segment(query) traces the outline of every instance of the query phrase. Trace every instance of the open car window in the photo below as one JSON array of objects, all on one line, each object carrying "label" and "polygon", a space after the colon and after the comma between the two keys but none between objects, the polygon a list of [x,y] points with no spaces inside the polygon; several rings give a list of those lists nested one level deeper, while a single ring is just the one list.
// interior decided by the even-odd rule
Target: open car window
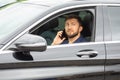
[{"label": "open car window", "polygon": [[81,18],[82,22],[83,29],[81,33],[83,37],[88,41],[86,42],[94,41],[94,39],[92,39],[94,35],[93,33],[95,33],[93,31],[94,15],[91,11],[87,10],[81,10],[83,11],[79,11],[65,14],[59,16],[54,18],[55,19],[50,20],[39,28],[38,28],[34,31],[31,33],[34,34],[41,36],[46,39],[47,43],[47,45],[51,45],[51,44],[53,41],[58,31],[64,30],[65,24],[65,20],[66,16],[70,14],[74,14],[79,16]]}]

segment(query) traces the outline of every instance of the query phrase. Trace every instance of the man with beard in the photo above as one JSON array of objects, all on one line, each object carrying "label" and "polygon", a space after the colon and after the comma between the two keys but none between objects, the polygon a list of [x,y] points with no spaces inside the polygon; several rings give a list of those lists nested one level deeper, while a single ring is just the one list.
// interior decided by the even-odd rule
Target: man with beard
[{"label": "man with beard", "polygon": [[76,15],[72,14],[68,16],[67,15],[65,22],[65,31],[64,29],[66,36],[67,37],[63,36],[65,37],[62,37],[64,32],[63,31],[59,31],[53,41],[51,45],[67,44],[76,43],[82,42],[86,42],[86,41],[81,34],[81,32],[83,29],[81,18]]}]

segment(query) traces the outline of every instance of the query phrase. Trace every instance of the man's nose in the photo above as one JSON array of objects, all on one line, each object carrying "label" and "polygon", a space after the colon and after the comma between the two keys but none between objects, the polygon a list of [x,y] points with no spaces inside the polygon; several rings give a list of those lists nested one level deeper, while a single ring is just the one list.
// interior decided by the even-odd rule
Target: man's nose
[{"label": "man's nose", "polygon": [[72,26],[70,25],[69,24],[68,29],[71,29]]}]

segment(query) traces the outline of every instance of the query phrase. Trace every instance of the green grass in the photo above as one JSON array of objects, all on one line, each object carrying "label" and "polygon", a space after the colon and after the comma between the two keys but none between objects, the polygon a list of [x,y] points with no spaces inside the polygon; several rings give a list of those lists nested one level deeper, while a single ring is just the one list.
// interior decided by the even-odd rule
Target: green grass
[{"label": "green grass", "polygon": [[27,0],[17,0],[17,2],[25,1]]}]

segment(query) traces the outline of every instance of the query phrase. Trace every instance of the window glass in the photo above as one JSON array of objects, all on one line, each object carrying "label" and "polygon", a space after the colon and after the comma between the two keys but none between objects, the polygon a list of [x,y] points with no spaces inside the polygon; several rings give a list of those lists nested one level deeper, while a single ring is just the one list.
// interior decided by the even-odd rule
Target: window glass
[{"label": "window glass", "polygon": [[27,4],[14,4],[6,8],[1,10],[0,13],[0,40],[4,40],[3,39],[8,37],[9,36],[13,34],[14,36],[14,32],[18,29],[18,30],[22,28],[23,26],[29,22],[34,20],[36,16],[37,18],[39,14],[40,15],[44,10],[45,12],[45,8],[46,10],[47,8],[43,6],[38,7],[40,6],[31,5]]},{"label": "window glass", "polygon": [[112,40],[120,40],[120,36],[119,38],[120,34],[120,16],[119,18],[120,14],[120,7],[109,7],[108,10],[109,16],[110,26],[112,34]]}]

